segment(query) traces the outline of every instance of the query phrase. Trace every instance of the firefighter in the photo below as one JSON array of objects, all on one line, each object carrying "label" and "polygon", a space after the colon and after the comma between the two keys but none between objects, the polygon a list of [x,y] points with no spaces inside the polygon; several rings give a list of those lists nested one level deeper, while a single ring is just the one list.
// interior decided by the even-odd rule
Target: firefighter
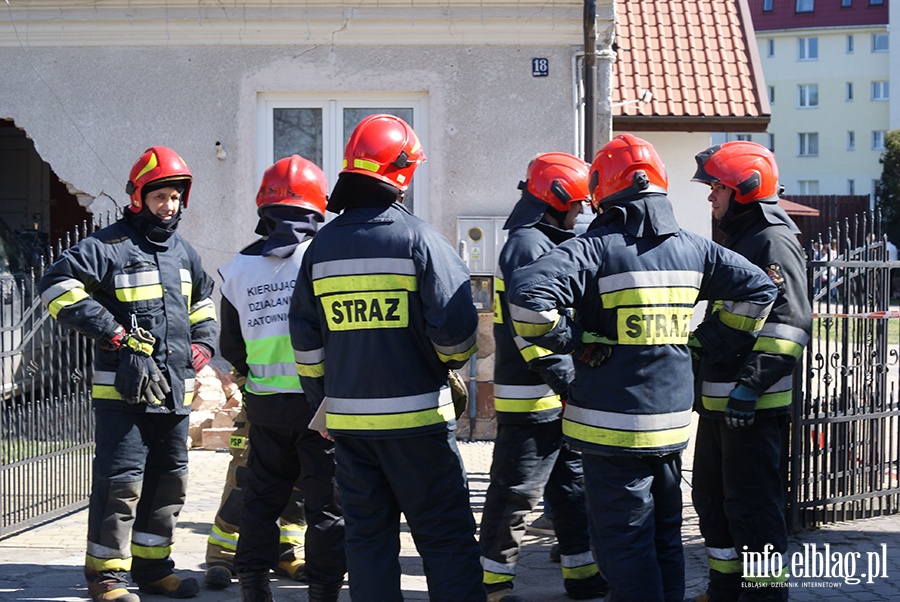
[{"label": "firefighter", "polygon": [[[760,567],[742,580],[741,552],[763,552],[766,546],[786,559],[787,543],[784,461],[789,424],[794,369],[811,335],[811,309],[807,292],[806,268],[802,250],[795,236],[799,230],[777,202],[780,189],[774,153],[750,141],[734,141],[709,148],[696,156],[697,168],[693,181],[709,184],[712,215],[726,236],[723,244],[764,270],[778,290],[775,303],[757,339],[723,353],[707,348],[705,323],[698,327],[696,336],[701,345],[699,364],[699,393],[694,405],[700,416],[695,447],[692,494],[709,560],[709,586],[696,600],[714,602],[787,600],[788,589],[777,585],[788,577],[780,566]],[[751,582],[744,589],[741,581]],[[719,307],[712,305],[709,314]]]},{"label": "firefighter", "polygon": [[570,154],[556,152],[538,155],[529,165],[525,181],[518,184],[523,193],[503,227],[510,232],[500,255],[495,284],[494,338],[495,342],[494,392],[497,426],[490,477],[480,529],[484,582],[489,602],[521,602],[521,597],[511,594],[522,537],[526,529],[524,520],[544,494],[554,509],[554,530],[559,540],[564,586],[571,599],[586,599],[604,596],[608,589],[591,553],[585,503],[581,455],[562,442],[561,415],[574,372],[571,355],[559,355],[527,342],[515,334],[509,315],[504,285],[515,269],[527,264],[574,235],[573,229],[588,197],[589,164]]},{"label": "firefighter", "polygon": [[159,146],[148,148],[133,165],[126,189],[131,201],[117,222],[92,234],[62,254],[46,271],[39,284],[43,303],[60,323],[96,340],[92,392],[96,428],[88,527],[88,543],[84,570],[89,594],[94,601],[139,602],[139,595],[128,592],[128,570],[142,592],[180,598],[195,596],[200,589],[196,579],[176,577],[171,554],[174,528],[185,498],[188,475],[187,438],[195,375],[212,357],[218,330],[212,299],[213,281],[203,269],[199,255],[176,230],[188,201],[193,176],[183,160],[170,148]]},{"label": "firefighter", "polygon": [[355,602],[401,602],[399,540],[400,513],[405,515],[423,563],[431,601],[485,602],[479,555],[465,474],[455,437],[456,420],[447,370],[461,367],[476,351],[477,313],[472,301],[468,270],[448,242],[401,203],[414,172],[426,157],[411,125],[394,115],[378,114],[364,118],[351,134],[345,148],[344,165],[329,201],[328,210],[342,213],[322,229],[307,249],[291,303],[290,325],[297,366],[307,397],[325,416],[321,431],[335,440],[338,484],[347,521],[347,560],[350,588]]},{"label": "firefighter", "polygon": [[308,527],[306,531],[306,568],[310,602],[337,602],[346,569],[343,546],[344,524],[334,485],[333,444],[307,427],[313,416],[297,374],[287,321],[290,299],[302,258],[325,215],[327,186],[324,174],[316,165],[296,154],[277,161],[265,171],[256,199],[260,219],[256,231],[261,236],[218,270],[223,279],[221,310],[222,329],[220,346],[223,358],[229,361],[236,373],[246,376],[245,399],[251,444],[247,466],[247,476],[234,564],[240,583],[243,602],[270,602],[269,571],[279,566],[279,519],[299,478],[304,495],[304,512]]},{"label": "firefighter", "polygon": [[[234,420],[235,430],[229,437],[229,450],[232,456],[227,472],[226,481],[221,500],[207,543],[206,558],[207,568],[204,577],[205,584],[212,589],[221,589],[229,586],[236,571],[234,567],[234,556],[236,550],[247,475],[247,460],[249,453],[249,425],[246,409],[243,405]],[[304,552],[306,524],[303,509],[303,498],[299,483],[295,483],[289,500],[279,518],[280,536],[278,565],[273,569],[276,574],[288,577],[296,581],[306,581],[305,558]]]},{"label": "firefighter", "polygon": [[719,337],[754,336],[766,318],[776,290],[764,272],[740,256],[704,238],[679,229],[667,193],[668,178],[660,158],[651,144],[630,134],[620,135],[599,150],[590,168],[591,204],[598,215],[585,233],[564,243],[514,273],[508,288],[510,316],[520,337],[556,353],[573,353],[575,372],[563,418],[563,433],[569,444],[583,452],[584,480],[590,516],[591,539],[601,571],[610,584],[609,598],[619,602],[682,601],[684,594],[684,562],[680,529],[682,521],[681,454],[690,436],[693,390],[688,335],[694,305],[701,299],[728,299],[713,319]]}]

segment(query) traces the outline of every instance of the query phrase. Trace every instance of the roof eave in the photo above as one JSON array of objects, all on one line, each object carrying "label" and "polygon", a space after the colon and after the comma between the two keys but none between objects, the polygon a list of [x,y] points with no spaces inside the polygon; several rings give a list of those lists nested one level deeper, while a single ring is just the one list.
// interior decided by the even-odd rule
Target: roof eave
[{"label": "roof eave", "polygon": [[669,131],[692,132],[722,132],[747,133],[766,132],[770,120],[770,115],[754,117],[660,116],[637,116],[623,115],[613,117],[613,128],[617,131]]}]

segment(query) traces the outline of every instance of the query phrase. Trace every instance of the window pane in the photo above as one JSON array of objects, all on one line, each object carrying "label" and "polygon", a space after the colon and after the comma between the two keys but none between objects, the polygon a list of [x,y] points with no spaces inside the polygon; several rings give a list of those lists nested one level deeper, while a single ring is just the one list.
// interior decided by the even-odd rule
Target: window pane
[{"label": "window pane", "polygon": [[[413,109],[393,107],[389,108],[343,108],[343,140],[342,151],[356,126],[364,118],[374,114],[390,114],[398,117],[402,119],[415,129],[415,125],[413,121]],[[403,205],[412,212],[414,211],[414,201],[413,188],[411,185],[404,194]]]},{"label": "window pane", "polygon": [[887,52],[889,48],[889,38],[888,34],[873,34],[872,41],[872,52]]},{"label": "window pane", "polygon": [[814,0],[796,0],[796,12],[812,12],[814,9]]},{"label": "window pane", "polygon": [[293,154],[298,154],[321,167],[323,159],[323,117],[321,108],[274,108],[273,113],[273,156],[275,161]]},{"label": "window pane", "polygon": [[773,0],[763,0],[763,9],[761,9],[765,12],[769,12],[773,10]]}]

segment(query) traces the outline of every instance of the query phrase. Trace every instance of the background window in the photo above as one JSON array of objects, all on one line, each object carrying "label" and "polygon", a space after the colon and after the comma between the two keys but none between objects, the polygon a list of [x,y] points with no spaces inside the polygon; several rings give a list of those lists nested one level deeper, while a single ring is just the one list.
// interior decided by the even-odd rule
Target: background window
[{"label": "background window", "polygon": [[773,152],[775,152],[775,134],[773,133],[769,133],[768,136],[768,149]]},{"label": "background window", "polygon": [[768,39],[766,42],[766,57],[773,57],[775,54],[775,48],[774,39]]},{"label": "background window", "polygon": [[872,100],[889,100],[889,81],[872,81]]},{"label": "background window", "polygon": [[846,88],[845,101],[853,101],[854,97],[854,87],[852,82],[846,82]]},{"label": "background window", "polygon": [[740,141],[752,141],[752,135],[750,134],[736,134],[735,136],[735,140]]},{"label": "background window", "polygon": [[[376,97],[335,97],[320,95],[305,97],[301,94],[273,93],[262,95],[258,108],[260,140],[257,161],[257,178],[261,178],[263,170],[277,160],[296,153],[314,162],[323,169],[329,183],[333,185],[342,166],[344,146],[352,131],[362,118],[375,113],[389,113],[404,119],[414,128],[427,152],[427,135],[424,112],[419,99],[395,98],[380,100]],[[426,219],[427,172],[420,166],[404,199],[404,204],[417,215]]]},{"label": "background window", "polygon": [[806,84],[804,85],[799,85],[798,88],[799,93],[798,100],[798,106],[802,108],[814,108],[819,106],[818,97],[818,84]]},{"label": "background window", "polygon": [[848,54],[852,54],[854,51],[854,37],[852,34],[847,36],[847,40],[846,51]]},{"label": "background window", "polygon": [[884,0],[869,0],[869,4],[872,5],[882,5],[884,4]]},{"label": "background window", "polygon": [[889,48],[889,35],[886,33],[878,33],[872,35],[872,52],[888,52]]},{"label": "background window", "polygon": [[763,5],[762,10],[765,12],[771,12],[773,9],[773,0],[763,0]]},{"label": "background window", "polygon": [[798,133],[798,156],[818,156],[818,133]]},{"label": "background window", "polygon": [[872,150],[885,150],[885,140],[886,130],[878,130],[872,132]]},{"label": "background window", "polygon": [[798,190],[800,195],[819,195],[819,184],[818,180],[798,180]]},{"label": "background window", "polygon": [[767,86],[768,94],[768,99],[770,104],[773,104],[775,101],[775,89],[774,85],[769,85]]},{"label": "background window", "polygon": [[854,195],[855,193],[855,180],[851,179],[847,179],[847,194],[850,195]]},{"label": "background window", "polygon": [[814,12],[814,0],[796,0],[796,12]]},{"label": "background window", "polygon": [[852,0],[841,0],[841,7],[851,7],[852,5]]},{"label": "background window", "polygon": [[818,41],[817,37],[811,37],[807,38],[799,38],[799,60],[817,60],[818,56]]},{"label": "background window", "polygon": [[847,131],[847,151],[851,151],[855,150],[855,131]]}]

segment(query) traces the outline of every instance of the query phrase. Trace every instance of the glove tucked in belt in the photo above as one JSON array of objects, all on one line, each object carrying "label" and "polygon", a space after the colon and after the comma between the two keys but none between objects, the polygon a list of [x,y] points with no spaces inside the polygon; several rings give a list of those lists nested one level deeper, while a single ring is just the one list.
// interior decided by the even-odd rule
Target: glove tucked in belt
[{"label": "glove tucked in belt", "polygon": [[607,360],[612,354],[613,347],[617,342],[597,334],[586,331],[582,333],[582,339],[575,348],[572,353],[573,359],[588,365],[593,368],[599,366]]},{"label": "glove tucked in belt", "polygon": [[109,341],[110,347],[118,349],[119,361],[113,387],[122,397],[124,401],[130,404],[145,402],[149,404],[159,404],[171,390],[167,382],[152,357],[153,349],[156,339],[144,328],[136,328],[131,332],[125,333],[124,329],[119,330]]}]

